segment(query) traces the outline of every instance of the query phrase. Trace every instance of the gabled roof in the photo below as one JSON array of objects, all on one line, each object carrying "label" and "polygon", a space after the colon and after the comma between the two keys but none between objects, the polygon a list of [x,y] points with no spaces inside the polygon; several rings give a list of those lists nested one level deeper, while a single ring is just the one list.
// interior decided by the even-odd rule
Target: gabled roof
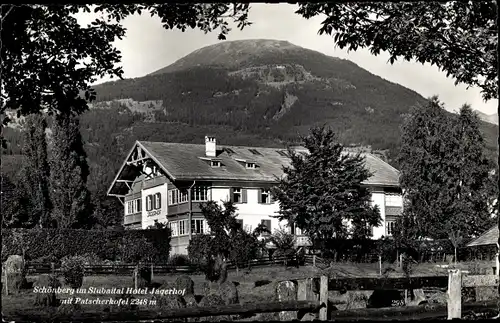
[{"label": "gabled roof", "polygon": [[473,240],[469,243],[468,242],[467,247],[474,247],[492,245],[496,245],[498,241],[499,237],[499,230],[497,225],[496,225],[490,229],[477,238]]},{"label": "gabled roof", "polygon": [[[282,166],[290,166],[290,159],[284,154],[287,150],[276,148],[232,146],[217,145],[217,154],[215,158],[221,162],[222,167],[211,167],[206,160],[205,145],[157,142],[138,141],[132,150],[139,145],[146,153],[166,174],[172,181],[200,180],[274,182],[276,176],[280,178],[283,174]],[[367,180],[365,184],[375,186],[382,186],[399,187],[399,171],[374,155],[367,153],[361,153],[365,158],[367,167],[374,175]],[[116,183],[116,179],[125,177],[131,179],[134,175],[134,170],[128,170],[129,166],[124,163],[108,192],[109,195]],[[257,164],[257,169],[247,169],[242,163],[242,159]],[[295,151],[301,153],[309,153],[304,147],[295,147]]]}]

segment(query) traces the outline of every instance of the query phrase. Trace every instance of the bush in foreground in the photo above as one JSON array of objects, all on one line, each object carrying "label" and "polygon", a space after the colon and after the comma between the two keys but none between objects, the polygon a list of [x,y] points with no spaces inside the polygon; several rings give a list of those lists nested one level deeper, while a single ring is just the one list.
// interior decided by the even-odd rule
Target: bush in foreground
[{"label": "bush in foreground", "polygon": [[[35,298],[34,305],[37,306],[54,307],[59,306],[59,301],[54,291],[51,293],[35,293]],[[55,288],[62,286],[59,281],[54,275],[43,274],[38,276],[38,280],[34,283],[33,287],[44,288],[42,287],[50,288],[48,287]]]},{"label": "bush in foreground", "polygon": [[83,279],[85,274],[85,265],[86,259],[81,256],[74,256],[72,257],[66,257],[61,260],[61,271],[64,278],[65,283],[71,287],[76,289],[81,287],[83,283]]}]

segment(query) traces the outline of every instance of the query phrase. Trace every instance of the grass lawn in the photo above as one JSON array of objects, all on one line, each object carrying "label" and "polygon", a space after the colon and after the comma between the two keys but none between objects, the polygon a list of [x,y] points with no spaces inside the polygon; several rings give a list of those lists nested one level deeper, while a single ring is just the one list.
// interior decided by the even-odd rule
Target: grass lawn
[{"label": "grass lawn", "polygon": [[[269,302],[275,300],[275,282],[291,279],[299,279],[327,274],[331,277],[379,277],[379,267],[377,263],[371,264],[337,263],[331,268],[323,270],[309,266],[303,266],[299,268],[279,266],[255,268],[248,272],[244,270],[229,272],[228,281],[239,282],[238,290],[240,303],[252,303]],[[34,305],[35,293],[31,290],[24,290],[16,295],[2,295],[2,313],[7,316],[11,311],[28,310],[37,310]],[[84,278],[83,288],[95,287],[114,288],[133,287],[132,275],[126,276],[105,275],[107,276],[89,276]],[[448,268],[439,267],[438,264],[420,264],[414,266],[412,276],[426,276],[447,275]],[[120,311],[120,307],[116,305],[82,305],[82,312],[101,312],[106,310],[115,311]],[[99,294],[89,294],[77,295],[59,294],[58,298],[78,297],[92,299],[98,298],[107,299],[111,297],[115,299],[120,298],[120,295]],[[176,279],[184,274],[169,274],[171,275],[154,276],[153,282],[172,286]],[[189,275],[194,282],[195,294],[202,295],[205,281],[204,275]],[[383,269],[389,267],[396,268],[388,276],[395,277],[404,275],[401,270],[390,264],[383,264]],[[490,268],[495,265],[490,262],[474,262],[474,267]],[[456,266],[469,270],[472,265],[465,263]],[[151,298],[151,295],[135,295],[135,298]],[[154,305],[141,305],[141,309],[154,308]],[[257,281],[267,281],[267,284],[256,286]],[[27,281],[35,281],[37,276],[29,276]],[[331,297],[334,298],[333,291]]]}]

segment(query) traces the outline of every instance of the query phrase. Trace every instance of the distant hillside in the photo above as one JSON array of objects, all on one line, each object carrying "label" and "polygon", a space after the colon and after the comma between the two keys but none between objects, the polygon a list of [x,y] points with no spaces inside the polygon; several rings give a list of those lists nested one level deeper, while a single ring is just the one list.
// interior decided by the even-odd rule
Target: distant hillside
[{"label": "distant hillside", "polygon": [[[342,143],[371,148],[394,165],[400,143],[400,123],[412,105],[425,104],[425,99],[414,91],[372,74],[347,60],[332,57],[282,41],[270,40],[242,40],[222,43],[202,48],[166,67],[144,77],[105,83],[96,86],[97,100],[81,118],[81,128],[90,162],[94,170],[90,177],[101,188],[110,183],[126,154],[135,140],[165,141],[191,143],[202,143],[205,134],[215,135],[221,144],[235,145],[283,147],[285,143],[296,140],[298,134],[305,134],[312,125],[327,124],[336,130]],[[482,129],[486,137],[490,154],[496,151],[497,126],[484,122]],[[18,129],[11,129],[5,134],[13,140],[7,154],[19,155],[21,142]]]},{"label": "distant hillside", "polygon": [[497,114],[494,114],[488,115],[484,113],[477,111],[478,114],[481,119],[482,120],[489,123],[497,125],[499,124],[499,119]]}]

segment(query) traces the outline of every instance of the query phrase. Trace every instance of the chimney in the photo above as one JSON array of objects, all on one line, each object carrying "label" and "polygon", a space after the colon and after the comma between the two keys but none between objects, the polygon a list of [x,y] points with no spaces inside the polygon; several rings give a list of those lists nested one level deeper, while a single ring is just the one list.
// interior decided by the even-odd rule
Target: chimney
[{"label": "chimney", "polygon": [[216,138],[214,137],[209,136],[205,136],[206,155],[208,157],[216,157]]}]

